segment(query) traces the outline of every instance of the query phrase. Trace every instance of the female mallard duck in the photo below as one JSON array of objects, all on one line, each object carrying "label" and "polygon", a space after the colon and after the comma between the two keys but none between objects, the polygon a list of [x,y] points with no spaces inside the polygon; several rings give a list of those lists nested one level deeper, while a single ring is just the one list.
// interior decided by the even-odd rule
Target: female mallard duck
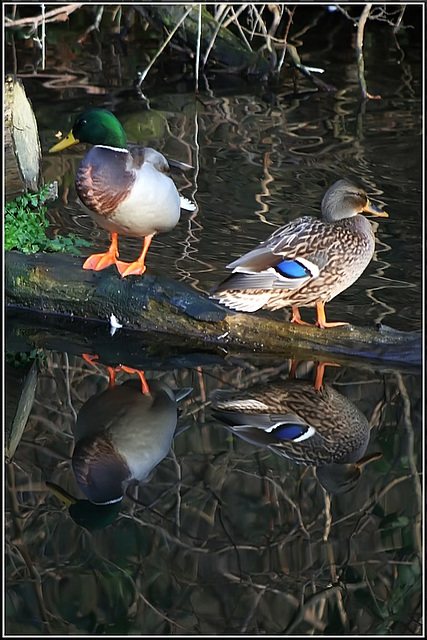
[{"label": "female mallard duck", "polygon": [[360,474],[360,467],[374,457],[362,458],[369,442],[370,430],[368,421],[355,405],[327,384],[316,390],[311,382],[303,380],[286,380],[279,383],[259,385],[246,390],[231,391],[220,389],[214,391],[211,397],[213,416],[225,423],[232,433],[257,446],[265,447],[278,454],[299,464],[321,468],[319,480],[333,493],[339,493],[352,487]]},{"label": "female mallard duck", "polygon": [[298,218],[278,229],[255,249],[228,265],[233,271],[232,275],[213,290],[212,297],[227,306],[236,310],[253,312],[263,308],[276,309],[292,306],[292,321],[303,325],[298,306],[317,306],[317,326],[322,328],[342,325],[347,323],[326,321],[324,305],[350,286],[358,279],[373,257],[375,240],[371,223],[360,213],[367,212],[384,218],[389,215],[370,203],[365,191],[348,180],[342,179],[333,184],[324,195],[321,206],[323,221],[307,216]]},{"label": "female mallard duck", "polygon": [[[55,153],[80,142],[85,142],[94,145],[84,157],[77,171],[75,183],[78,196],[95,222],[110,233],[111,243],[107,252],[89,256],[82,267],[98,271],[115,263],[121,276],[141,275],[146,271],[145,258],[154,234],[172,230],[180,219],[180,207],[194,211],[195,206],[179,194],[173,181],[169,176],[169,163],[162,154],[150,148],[127,144],[127,137],[120,123],[111,112],[101,109],[89,109],[78,116],[70,133],[48,151]],[[127,263],[118,260],[118,237],[120,235],[144,237],[143,251],[135,262]],[[173,160],[173,165],[188,168],[188,166]]]}]

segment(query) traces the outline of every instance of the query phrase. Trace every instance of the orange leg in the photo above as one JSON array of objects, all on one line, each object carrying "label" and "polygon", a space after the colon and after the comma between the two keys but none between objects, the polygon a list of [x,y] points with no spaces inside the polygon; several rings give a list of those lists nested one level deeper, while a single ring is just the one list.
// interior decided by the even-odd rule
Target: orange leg
[{"label": "orange leg", "polygon": [[150,394],[150,390],[147,382],[144,375],[144,372],[137,369],[131,368],[121,364],[120,368],[124,371],[130,373],[135,373],[139,376],[141,383],[141,389],[143,394]]},{"label": "orange leg", "polygon": [[336,363],[328,362],[320,362],[322,363],[317,363],[316,368],[316,374],[314,386],[315,389],[318,390],[320,389],[323,383],[323,378],[326,365],[327,366],[332,366],[339,367],[340,365]]},{"label": "orange leg", "polygon": [[154,235],[150,235],[145,237],[142,251],[140,255],[136,261],[132,263],[127,263],[120,261],[116,261],[116,265],[118,270],[122,277],[125,277],[129,275],[142,275],[146,272],[145,258]]},{"label": "orange leg", "polygon": [[[107,365],[107,368],[109,376],[109,387],[114,387],[116,379],[115,368]],[[92,355],[84,353],[83,352],[82,357],[86,362],[87,362],[93,365],[99,364],[98,363],[98,355],[96,354]]]},{"label": "orange leg", "polygon": [[325,367],[325,363],[318,363],[316,369],[316,376],[315,380],[314,387],[316,390],[320,390],[321,386],[322,386]]},{"label": "orange leg", "polygon": [[297,306],[292,306],[292,315],[291,322],[294,323],[307,326],[312,326],[309,323],[302,321],[301,316],[299,310]]},{"label": "orange leg", "polygon": [[295,378],[296,376],[296,372],[299,361],[293,358],[292,360],[291,358],[291,363],[289,373],[289,377],[291,378]]},{"label": "orange leg", "polygon": [[107,365],[107,369],[109,374],[109,387],[111,388],[115,386],[116,377],[115,368],[108,366]]},{"label": "orange leg", "polygon": [[[109,376],[109,387],[114,387],[116,379],[115,368],[107,365],[107,368]],[[87,362],[94,365],[98,364],[98,355],[96,354],[92,355],[84,353],[83,352],[82,357],[86,362]]]},{"label": "orange leg", "polygon": [[117,259],[119,254],[118,249],[118,233],[111,233],[111,243],[109,248],[107,252],[99,254],[94,254],[88,257],[84,263],[82,268],[92,270],[99,271],[108,267],[109,266],[117,263]]},{"label": "orange leg", "polygon": [[86,259],[83,265],[83,269],[91,269],[94,271],[100,271],[108,267],[113,264],[116,264],[119,254],[117,233],[111,233],[111,243],[109,249],[104,253],[95,253],[87,258]]},{"label": "orange leg", "polygon": [[316,325],[320,328],[329,328],[341,326],[350,324],[346,322],[327,322],[325,314],[324,303],[321,299],[316,304],[317,314],[317,318]]},{"label": "orange leg", "polygon": [[98,359],[98,355],[97,354],[91,355],[92,354],[83,353],[82,356],[83,359],[90,364],[95,364]]}]

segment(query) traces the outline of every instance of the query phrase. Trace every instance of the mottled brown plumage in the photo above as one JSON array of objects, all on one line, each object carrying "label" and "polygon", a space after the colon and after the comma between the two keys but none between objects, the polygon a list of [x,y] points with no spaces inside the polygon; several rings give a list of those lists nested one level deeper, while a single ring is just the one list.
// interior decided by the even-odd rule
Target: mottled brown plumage
[{"label": "mottled brown plumage", "polygon": [[354,404],[328,384],[323,384],[319,390],[309,381],[289,379],[280,382],[257,385],[245,390],[230,391],[221,389],[214,391],[211,397],[213,415],[226,425],[232,433],[254,445],[267,448],[273,452],[298,464],[318,467],[320,481],[331,493],[339,493],[352,488],[359,477],[362,465],[378,457],[378,453],[364,458],[370,435],[369,423],[364,415]]},{"label": "mottled brown plumage", "polygon": [[372,258],[374,251],[375,240],[371,223],[359,213],[366,212],[385,217],[387,214],[370,204],[365,191],[347,180],[338,180],[326,193],[322,202],[322,220],[306,216],[294,220],[277,230],[256,248],[226,267],[234,270],[232,275],[214,289],[211,296],[232,309],[252,312],[262,308],[277,309],[292,306],[292,321],[301,323],[298,306],[316,306],[318,313],[317,326],[326,327],[344,323],[327,323],[324,313],[324,305],[354,283],[360,277]]},{"label": "mottled brown plumage", "polygon": [[[368,421],[355,405],[325,382],[320,389],[316,389],[311,382],[303,380],[287,380],[280,383],[259,385],[246,390],[231,391],[215,390],[211,397],[213,414],[231,426],[233,432],[254,444],[263,444],[277,453],[298,463],[317,466],[334,462],[351,462],[360,458],[365,453],[370,431]],[[299,425],[301,430],[312,427],[313,431],[300,441],[277,436],[277,427],[279,425]],[[304,435],[298,431],[298,437]]]}]

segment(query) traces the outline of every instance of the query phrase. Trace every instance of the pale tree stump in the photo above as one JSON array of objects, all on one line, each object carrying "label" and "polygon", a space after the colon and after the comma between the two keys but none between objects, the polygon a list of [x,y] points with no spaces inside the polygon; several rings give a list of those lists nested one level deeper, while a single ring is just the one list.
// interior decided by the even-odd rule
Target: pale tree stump
[{"label": "pale tree stump", "polygon": [[16,77],[9,75],[5,80],[4,100],[5,156],[5,189],[6,201],[9,201],[28,191],[37,192],[41,185],[41,150],[36,119],[29,100],[26,95],[22,82]]}]

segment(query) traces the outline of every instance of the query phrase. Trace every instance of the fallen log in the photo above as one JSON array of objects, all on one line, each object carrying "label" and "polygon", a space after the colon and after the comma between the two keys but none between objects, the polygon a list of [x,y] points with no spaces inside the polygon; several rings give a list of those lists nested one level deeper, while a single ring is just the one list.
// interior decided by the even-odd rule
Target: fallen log
[{"label": "fallen log", "polygon": [[146,274],[142,277],[121,278],[113,268],[98,272],[86,271],[81,268],[82,259],[66,254],[53,254],[43,253],[27,255],[12,251],[5,254],[5,289],[7,305],[109,323],[112,313],[124,328],[171,336],[197,347],[212,347],[241,352],[254,351],[258,353],[292,357],[295,351],[306,354],[309,360],[319,359],[356,358],[383,364],[402,363],[412,366],[420,366],[422,361],[421,332],[401,332],[382,326],[366,328],[349,325],[325,330],[276,320],[273,314],[248,314],[229,311],[202,294],[170,279]]},{"label": "fallen log", "polygon": [[[194,10],[190,12],[176,34],[178,39],[192,50],[196,51],[200,36],[202,52],[206,52],[214,40],[210,57],[230,72],[243,71],[250,73],[262,75],[271,70],[271,62],[255,51],[251,51],[243,44],[241,39],[226,28],[220,25],[204,6],[201,6],[202,30],[199,34],[199,5],[194,5]],[[144,6],[140,6],[138,10],[142,10],[154,23],[162,25],[170,32],[184,16],[190,5],[151,4]]]}]

